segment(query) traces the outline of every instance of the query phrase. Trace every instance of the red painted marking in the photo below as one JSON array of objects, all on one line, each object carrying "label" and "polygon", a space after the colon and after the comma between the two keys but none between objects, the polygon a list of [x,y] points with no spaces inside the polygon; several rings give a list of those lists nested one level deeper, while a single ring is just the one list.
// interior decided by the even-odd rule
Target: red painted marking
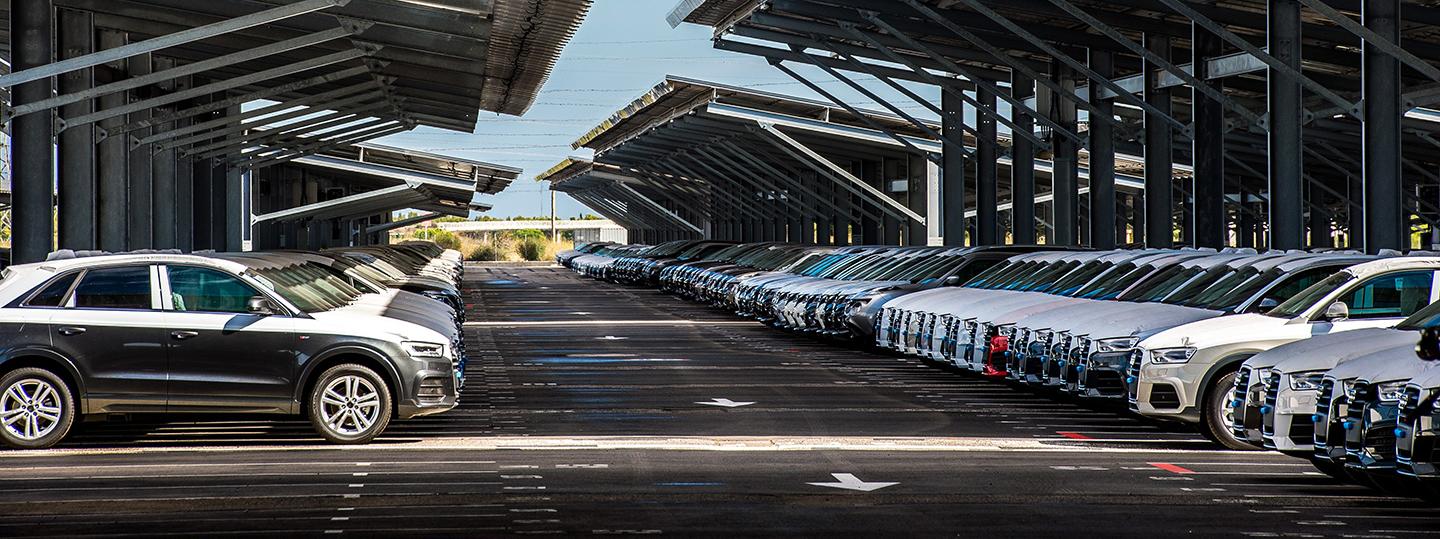
[{"label": "red painted marking", "polygon": [[1176,465],[1167,463],[1146,463],[1157,468],[1177,474],[1192,474],[1197,473],[1192,470]]},{"label": "red painted marking", "polygon": [[1074,432],[1060,431],[1056,433],[1067,438],[1079,440],[1090,440],[1094,438],[1085,435]]}]

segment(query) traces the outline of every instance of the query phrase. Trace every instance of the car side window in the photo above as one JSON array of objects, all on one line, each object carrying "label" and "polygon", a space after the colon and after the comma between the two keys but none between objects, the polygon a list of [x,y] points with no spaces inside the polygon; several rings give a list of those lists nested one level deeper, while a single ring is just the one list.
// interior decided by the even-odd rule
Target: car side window
[{"label": "car side window", "polygon": [[1370,279],[1354,290],[1339,297],[1349,306],[1350,318],[1356,319],[1377,318],[1397,318],[1409,316],[1427,305],[1431,296],[1431,289],[1433,282],[1433,272],[1428,270],[1397,273],[1379,276]]},{"label": "car side window", "polygon": [[238,278],[225,272],[206,268],[181,266],[168,266],[167,271],[172,303],[175,311],[231,313],[248,313],[248,300],[261,294],[252,287]]},{"label": "car side window", "polygon": [[106,268],[88,270],[74,292],[74,307],[79,308],[148,310],[152,308],[152,294],[150,268],[146,266]]},{"label": "car side window", "polygon": [[[1261,300],[1271,299],[1278,303],[1282,303],[1314,284],[1328,277],[1338,270],[1333,267],[1322,267],[1303,271],[1268,291]],[[1261,302],[1256,302],[1256,307]]]},{"label": "car side window", "polygon": [[25,306],[34,307],[60,307],[79,274],[75,272],[58,278],[31,297]]}]

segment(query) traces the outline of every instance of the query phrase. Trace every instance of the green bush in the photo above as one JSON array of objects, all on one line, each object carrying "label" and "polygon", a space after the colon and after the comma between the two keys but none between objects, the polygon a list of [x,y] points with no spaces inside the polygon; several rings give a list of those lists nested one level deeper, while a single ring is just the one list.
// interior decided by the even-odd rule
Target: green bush
[{"label": "green bush", "polygon": [[473,261],[501,261],[505,259],[505,254],[500,247],[492,243],[482,243],[478,245],[468,254],[467,259]]},{"label": "green bush", "polygon": [[446,249],[460,250],[461,246],[461,238],[457,235],[448,231],[436,228],[426,228],[417,230],[413,233],[412,237],[431,241]]},{"label": "green bush", "polygon": [[520,241],[517,245],[517,251],[521,258],[527,261],[539,261],[545,259],[548,251],[548,243],[545,239],[525,238]]},{"label": "green bush", "polygon": [[541,240],[546,239],[546,233],[537,229],[522,229],[520,230],[515,230],[510,233],[515,240]]}]

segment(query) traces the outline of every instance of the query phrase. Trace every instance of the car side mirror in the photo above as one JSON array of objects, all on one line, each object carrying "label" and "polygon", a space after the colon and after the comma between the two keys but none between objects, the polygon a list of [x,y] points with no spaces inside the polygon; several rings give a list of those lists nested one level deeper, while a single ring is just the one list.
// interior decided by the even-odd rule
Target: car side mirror
[{"label": "car side mirror", "polygon": [[270,300],[262,296],[254,296],[247,301],[247,311],[252,314],[266,316],[275,314],[280,309]]},{"label": "car side mirror", "polygon": [[1261,312],[1266,312],[1275,308],[1279,306],[1278,300],[1271,298],[1263,298],[1258,305],[1258,310]]},{"label": "car side mirror", "polygon": [[1336,301],[1328,306],[1324,314],[1324,319],[1331,321],[1341,321],[1349,318],[1349,312],[1348,305],[1341,301]]},{"label": "car side mirror", "polygon": [[1440,328],[1436,328],[1432,327],[1423,329],[1416,347],[1416,354],[1420,359],[1428,361],[1440,361]]},{"label": "car side mirror", "polygon": [[952,276],[954,275],[947,277],[942,281],[942,286],[958,286],[963,283],[959,276]]}]

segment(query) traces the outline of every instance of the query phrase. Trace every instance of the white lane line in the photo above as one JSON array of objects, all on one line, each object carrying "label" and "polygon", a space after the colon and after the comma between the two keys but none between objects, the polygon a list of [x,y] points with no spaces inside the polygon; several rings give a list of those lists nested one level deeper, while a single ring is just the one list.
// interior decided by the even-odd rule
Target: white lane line
[{"label": "white lane line", "polygon": [[556,321],[503,321],[469,322],[464,323],[464,327],[554,327],[577,326],[724,326],[757,326],[758,322],[750,321],[720,320],[560,320]]}]

